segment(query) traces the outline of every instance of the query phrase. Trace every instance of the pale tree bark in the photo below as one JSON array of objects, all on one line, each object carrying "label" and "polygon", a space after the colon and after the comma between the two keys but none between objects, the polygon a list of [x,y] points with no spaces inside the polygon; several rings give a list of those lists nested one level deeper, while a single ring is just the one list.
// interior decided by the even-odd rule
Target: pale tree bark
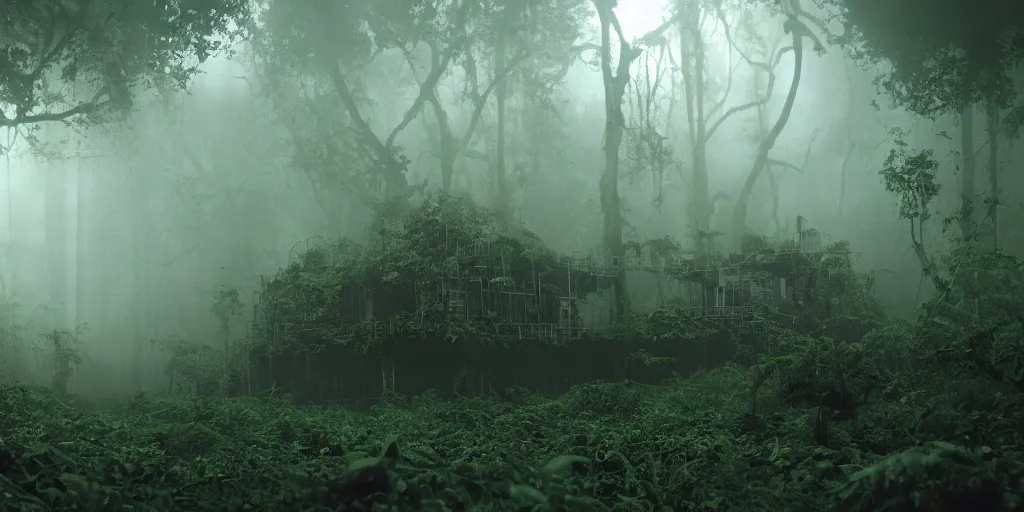
[{"label": "pale tree bark", "polygon": [[57,328],[68,328],[68,253],[67,240],[68,236],[67,209],[67,174],[63,163],[45,157],[42,164],[45,183],[44,206],[48,277],[49,281],[49,304]]},{"label": "pale tree bark", "polygon": [[131,214],[131,248],[129,254],[129,270],[131,277],[132,300],[129,310],[133,341],[132,360],[131,368],[133,377],[133,384],[138,388],[147,388],[152,382],[148,375],[148,359],[149,353],[147,340],[154,335],[148,327],[150,323],[148,303],[150,286],[149,271],[146,267],[144,258],[150,245],[149,205],[152,191],[145,179],[141,169],[132,168],[128,177],[131,199],[129,203]]},{"label": "pale tree bark", "polygon": [[[472,110],[469,121],[461,137],[456,137],[447,111],[441,103],[434,89],[426,93],[426,100],[431,106],[434,116],[438,123],[436,135],[428,126],[427,133],[434,150],[424,152],[439,159],[442,178],[442,191],[446,194],[451,192],[455,170],[455,165],[460,157],[467,157],[484,161],[493,174],[494,162],[487,156],[470,148],[473,138],[482,122],[483,115],[492,93],[496,94],[519,64],[527,58],[528,54],[524,53],[506,60],[500,70],[492,79],[485,89],[481,91],[475,58],[467,45],[463,55],[463,67],[467,77],[469,93]],[[438,65],[439,57],[436,51],[431,47],[431,56],[432,68]],[[410,52],[406,52],[406,57],[412,69],[416,68],[415,62]],[[426,81],[416,79],[421,87]]]},{"label": "pale tree bark", "polygon": [[806,27],[794,18],[790,16],[785,25],[787,33],[792,33],[792,45],[794,57],[794,69],[792,81],[785,101],[779,116],[771,129],[759,145],[757,154],[752,167],[737,198],[733,214],[732,225],[733,235],[736,241],[735,245],[737,249],[741,246],[742,238],[750,231],[746,223],[750,199],[757,181],[770,159],[770,153],[779,136],[789,120],[795,101],[801,78],[803,63],[803,37],[811,35]]},{"label": "pale tree bark", "polygon": [[[495,201],[497,213],[502,222],[509,223],[511,214],[511,197],[508,187],[506,153],[506,114],[507,88],[504,80],[498,82],[495,94],[496,98],[496,144],[494,173],[496,197]],[[506,69],[507,36],[505,28],[499,26],[495,51],[494,67],[496,75],[504,74]]]},{"label": "pale tree bark", "polygon": [[[769,180],[771,197],[772,220],[775,231],[782,231],[784,227],[779,216],[780,198],[780,193],[778,179],[775,172],[780,169],[786,169],[804,175],[818,131],[816,129],[812,134],[806,147],[802,163],[798,165],[785,160],[770,158],[766,160],[764,172]],[[767,117],[767,104],[762,104],[757,107],[758,140],[764,140],[769,136],[770,130]],[[759,78],[762,74],[755,74],[755,84],[760,82]],[[851,150],[844,161],[848,161]]]},{"label": "pale tree bark", "polygon": [[83,169],[84,163],[79,161],[76,167],[76,210],[75,233],[76,247],[74,260],[76,265],[75,278],[75,299],[74,308],[75,314],[74,323],[76,328],[86,324],[86,288],[88,280],[85,274],[87,266],[86,237],[87,222],[86,224],[87,213],[85,205],[88,196],[87,185],[87,178]]},{"label": "pale tree bark", "polygon": [[15,223],[14,210],[14,202],[12,181],[12,167],[10,163],[10,150],[18,135],[16,129],[8,128],[5,131],[6,139],[0,145],[0,157],[5,167],[6,189],[7,241],[5,254],[0,255],[0,262],[5,262],[6,266],[0,263],[0,296],[13,296],[17,285],[17,270],[15,262],[15,256],[17,241],[14,228]]},{"label": "pale tree bark", "polygon": [[999,227],[998,218],[998,210],[1000,193],[999,184],[1000,165],[999,160],[999,140],[1000,108],[991,98],[986,101],[986,116],[989,150],[988,166],[989,182],[988,214],[992,222],[991,249],[999,249],[998,231]]},{"label": "pale tree bark", "polygon": [[847,113],[845,117],[845,128],[847,143],[847,149],[842,162],[840,170],[840,181],[839,196],[837,204],[837,217],[842,219],[844,215],[844,210],[849,166],[857,146],[853,137],[854,115],[856,100],[856,95],[849,61],[844,58],[844,68],[846,75],[846,82],[849,89],[848,96]]},{"label": "pale tree bark", "polygon": [[[547,124],[546,119],[542,115],[542,111],[535,102],[528,100],[532,93],[536,92],[536,81],[528,78],[523,81],[523,108],[521,112],[521,123],[529,144],[529,172],[536,173],[540,171],[542,158],[542,153],[546,147],[543,130],[535,129]],[[531,3],[527,9],[528,22],[527,29],[527,38],[534,45],[537,37],[534,29],[539,21],[535,2]],[[531,124],[535,124],[534,129],[530,129]]]},{"label": "pale tree bark", "polygon": [[691,161],[693,176],[693,184],[690,216],[695,228],[700,231],[709,232],[713,208],[710,200],[709,183],[707,164],[707,150],[708,134],[706,114],[706,97],[705,52],[703,36],[700,30],[698,13],[691,13],[685,29],[680,31],[680,48],[681,58],[688,63],[692,55],[693,68],[683,73],[684,78],[688,120],[690,125],[691,141]]},{"label": "pale tree bark", "polygon": [[974,142],[974,135],[975,131],[974,124],[974,105],[968,99],[963,106],[960,113],[961,127],[961,158],[962,158],[960,227],[962,236],[968,240],[973,230],[974,204],[976,173],[976,152]]},{"label": "pale tree bark", "polygon": [[[690,166],[693,177],[689,209],[689,214],[693,229],[700,233],[711,233],[711,219],[715,211],[715,202],[710,193],[707,149],[710,141],[727,120],[743,112],[765,105],[771,98],[776,80],[774,70],[783,55],[791,51],[790,47],[779,49],[774,56],[767,56],[765,62],[756,62],[746,56],[732,38],[730,23],[723,10],[717,6],[712,14],[718,18],[724,28],[729,45],[730,66],[724,93],[716,99],[709,98],[706,88],[706,42],[702,32],[701,21],[707,13],[704,9],[712,9],[702,5],[699,0],[677,2],[677,14],[682,77],[690,153]],[[768,78],[764,93],[752,101],[725,109],[725,105],[730,95],[735,73],[742,61],[757,70],[767,71]],[[731,58],[737,52],[742,59],[732,65]]]},{"label": "pale tree bark", "polygon": [[[424,80],[416,78],[426,102],[430,104],[438,123],[439,137],[431,137],[432,143],[436,140],[442,180],[442,191],[446,194],[450,193],[456,157],[456,144],[447,112],[440,103],[436,91],[436,79],[432,87],[428,82],[435,76],[443,76],[442,66],[448,66],[444,62],[443,55],[439,53],[434,45],[428,44],[429,50],[430,68]],[[406,50],[405,55],[414,76],[416,67],[412,52]],[[442,73],[438,74],[439,69]]]},{"label": "pale tree bark", "polygon": [[[435,91],[438,83],[460,51],[461,45],[452,44],[441,55],[436,64],[420,84],[418,95],[401,120],[391,131],[387,137],[383,139],[376,134],[361,111],[353,93],[341,71],[339,59],[329,52],[322,56],[323,69],[330,80],[344,108],[360,133],[363,142],[374,156],[376,169],[385,186],[384,202],[396,202],[403,203],[409,199],[413,193],[406,175],[408,160],[396,153],[395,143],[398,136],[420,113]],[[474,2],[463,1],[453,13],[452,28],[453,35],[463,32],[469,12]]]},{"label": "pale tree bark", "polygon": [[[623,97],[629,81],[629,70],[632,62],[641,54],[625,40],[617,18],[613,10],[613,3],[606,0],[593,0],[598,13],[601,30],[601,67],[606,118],[603,150],[604,154],[604,165],[599,184],[600,204],[604,219],[603,228],[603,245],[609,259],[624,257],[623,234],[623,223],[620,194],[618,189],[620,160],[619,156],[625,122],[622,106]],[[612,319],[620,318],[628,308],[625,275],[620,266],[613,288]],[[612,66],[612,29],[619,40],[618,60],[614,72]]]}]

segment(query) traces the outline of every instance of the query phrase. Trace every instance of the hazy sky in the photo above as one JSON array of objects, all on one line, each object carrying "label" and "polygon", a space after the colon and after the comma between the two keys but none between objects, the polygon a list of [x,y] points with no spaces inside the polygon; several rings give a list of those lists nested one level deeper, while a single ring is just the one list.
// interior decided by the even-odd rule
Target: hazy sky
[{"label": "hazy sky", "polygon": [[626,37],[632,39],[640,36],[658,27],[667,17],[667,7],[668,3],[664,0],[620,0],[616,11]]}]

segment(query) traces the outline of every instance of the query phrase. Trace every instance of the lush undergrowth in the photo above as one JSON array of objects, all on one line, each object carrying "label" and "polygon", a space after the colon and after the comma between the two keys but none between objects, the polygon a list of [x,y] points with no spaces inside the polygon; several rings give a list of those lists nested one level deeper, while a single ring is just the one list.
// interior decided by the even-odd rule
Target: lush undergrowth
[{"label": "lush undergrowth", "polygon": [[296,407],[282,398],[164,399],[141,396],[118,406],[87,406],[42,390],[22,387],[0,387],[0,498],[4,510],[439,510],[567,510],[594,511],[729,510],[743,511],[906,510],[1018,510],[1021,478],[1019,400],[968,382],[946,385],[944,393],[926,392],[927,378],[906,378],[921,389],[883,390],[875,403],[863,406],[857,419],[832,422],[823,447],[815,410],[783,406],[770,389],[761,389],[757,415],[751,414],[751,370],[729,367],[657,387],[618,383],[584,385],[555,400],[515,391],[490,399],[395,398],[364,415],[333,408]]}]

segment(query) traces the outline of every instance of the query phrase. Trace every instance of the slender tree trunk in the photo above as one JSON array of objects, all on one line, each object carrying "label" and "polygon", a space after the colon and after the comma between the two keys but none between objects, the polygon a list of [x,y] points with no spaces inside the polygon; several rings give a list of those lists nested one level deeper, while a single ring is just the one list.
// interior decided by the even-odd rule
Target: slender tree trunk
[{"label": "slender tree trunk", "polygon": [[837,215],[840,219],[843,218],[846,192],[848,171],[850,162],[855,151],[856,146],[851,142],[847,149],[842,162],[840,170],[840,185],[839,196],[837,204]]},{"label": "slender tree trunk", "polygon": [[[331,59],[327,59],[324,68],[351,119],[359,131],[364,141],[372,151],[376,154],[378,170],[384,184],[386,201],[401,204],[408,200],[411,191],[406,172],[406,164],[393,154],[393,148],[376,136],[369,124],[360,112],[355,97],[347,84],[338,67],[338,61]],[[425,86],[432,87],[440,77],[440,72],[427,78]]]},{"label": "slender tree trunk", "polygon": [[693,187],[691,193],[691,220],[694,229],[704,232],[711,231],[711,219],[714,209],[710,198],[707,159],[706,78],[705,47],[700,27],[691,21],[681,30],[680,41],[681,58],[688,62],[692,62],[692,69],[686,71],[685,76],[693,78],[686,79],[687,105],[688,112],[692,112],[691,128],[693,132],[692,141],[692,157]]},{"label": "slender tree trunk", "polygon": [[49,305],[53,313],[57,328],[66,328],[68,320],[67,302],[68,296],[67,207],[66,195],[67,189],[66,172],[62,164],[51,162],[44,163],[46,185],[45,200],[45,215],[47,251],[47,263],[49,278]]},{"label": "slender tree trunk", "polygon": [[[772,205],[772,221],[777,232],[781,232],[783,228],[778,213],[780,203],[779,190],[777,179],[775,175],[773,167],[770,163],[766,163],[765,168],[765,172],[769,180]],[[767,123],[767,103],[762,103],[756,107],[757,112],[758,134],[758,140],[765,140],[768,136],[770,129]],[[760,97],[761,84],[762,73],[755,73],[754,78],[754,98]]]},{"label": "slender tree trunk", "polygon": [[[0,293],[9,297],[14,295],[14,290],[17,286],[17,269],[15,263],[17,241],[14,228],[14,211],[12,179],[12,168],[10,164],[9,148],[5,145],[0,148],[0,158],[4,158],[6,180],[7,218],[7,249],[4,259],[7,263],[6,268],[0,266]],[[12,129],[8,129],[5,134],[9,138]]]},{"label": "slender tree trunk", "polygon": [[[621,260],[624,253],[621,201],[618,188],[619,172],[619,155],[625,121],[621,103],[629,80],[629,69],[631,64],[640,54],[623,39],[618,22],[610,4],[595,1],[601,25],[601,62],[606,116],[604,150],[604,165],[599,184],[600,203],[604,219],[603,232],[603,244],[609,258]],[[613,287],[614,292],[611,313],[613,321],[619,319],[628,309],[628,294],[626,290],[625,272],[620,265]],[[616,69],[613,74],[611,59],[611,29],[614,24],[619,41],[619,54]]]},{"label": "slender tree trunk", "polygon": [[961,111],[961,141],[962,163],[961,204],[961,235],[966,239],[971,237],[973,232],[973,204],[975,192],[976,166],[976,153],[974,145],[974,107],[972,103],[966,102]]},{"label": "slender tree trunk", "polygon": [[792,34],[794,61],[794,69],[793,78],[784,104],[778,119],[765,138],[761,141],[755,161],[749,174],[737,199],[732,220],[733,235],[735,239],[735,247],[739,250],[743,238],[749,230],[746,223],[750,199],[757,181],[761,173],[767,165],[770,152],[789,119],[794,105],[801,78],[803,62],[803,42],[800,30],[794,29]]},{"label": "slender tree trunk", "polygon": [[846,127],[847,149],[840,170],[840,185],[839,196],[837,206],[837,218],[842,219],[844,215],[844,209],[849,165],[856,148],[856,144],[853,138],[854,115],[856,100],[857,96],[853,84],[853,80],[849,62],[844,59],[844,68],[846,72],[847,83],[849,88],[848,103],[848,110],[846,118]]},{"label": "slender tree trunk", "polygon": [[1000,191],[999,186],[999,175],[1000,169],[999,160],[999,131],[1000,113],[998,105],[990,98],[986,103],[986,113],[987,129],[989,140],[989,152],[988,169],[990,190],[989,195],[988,215],[992,222],[991,249],[998,249],[999,245],[998,238],[998,208]]},{"label": "slender tree trunk", "polygon": [[695,82],[695,105],[697,120],[697,144],[695,150],[694,166],[695,172],[694,182],[697,204],[697,224],[702,231],[710,231],[710,224],[713,211],[710,201],[709,182],[707,164],[707,134],[706,101],[705,53],[704,42],[699,27],[695,26],[693,32],[694,42]]},{"label": "slender tree trunk", "polygon": [[148,313],[148,287],[147,270],[143,264],[150,241],[147,235],[151,230],[147,221],[148,213],[149,191],[143,179],[142,169],[131,169],[129,176],[131,194],[130,205],[132,215],[131,224],[131,247],[128,253],[132,295],[132,303],[129,307],[133,342],[132,363],[133,385],[145,389],[152,383],[147,376],[147,353],[146,338],[151,334],[147,328],[149,322]]},{"label": "slender tree trunk", "polygon": [[[542,164],[541,157],[545,141],[544,130],[538,128],[547,126],[546,119],[543,118],[544,111],[533,100],[537,91],[537,85],[536,78],[531,77],[523,79],[523,104],[522,115],[524,128],[529,144],[529,169],[531,173],[539,173]],[[527,36],[531,44],[536,42],[535,28],[538,21],[537,6],[532,2],[527,7],[528,11]]]},{"label": "slender tree trunk", "polygon": [[[500,219],[506,223],[511,221],[511,206],[507,180],[506,155],[506,114],[507,88],[504,80],[499,80],[496,85],[495,90],[497,109],[496,145],[495,162],[496,208]],[[495,53],[494,75],[496,80],[505,73],[506,59],[506,36],[504,28],[499,28]]]},{"label": "slender tree trunk", "polygon": [[85,295],[87,278],[85,274],[86,264],[86,216],[85,203],[87,196],[87,180],[81,161],[76,168],[76,220],[75,225],[76,241],[75,262],[76,266],[75,303],[74,309],[75,313],[74,323],[76,327],[85,324]]},{"label": "slender tree trunk", "polygon": [[457,154],[456,142],[451,131],[449,118],[445,110],[435,95],[432,95],[428,100],[431,104],[438,122],[439,140],[438,145],[443,194],[447,195],[451,193],[454,171],[455,162]]}]

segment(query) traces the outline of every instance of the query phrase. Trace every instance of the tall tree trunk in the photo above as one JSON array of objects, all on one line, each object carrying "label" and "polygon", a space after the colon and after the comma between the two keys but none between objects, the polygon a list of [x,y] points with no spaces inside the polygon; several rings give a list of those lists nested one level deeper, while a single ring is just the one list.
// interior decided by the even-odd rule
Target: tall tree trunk
[{"label": "tall tree trunk", "polygon": [[[629,81],[629,69],[632,63],[640,54],[624,39],[618,20],[612,9],[613,4],[598,0],[593,2],[598,11],[601,29],[601,62],[606,116],[604,150],[604,166],[599,183],[600,203],[604,219],[603,232],[603,244],[609,258],[621,259],[624,255],[623,232],[623,223],[618,185],[619,173],[619,155],[625,122],[622,106],[622,100]],[[625,274],[621,263],[614,283],[611,315],[613,320],[619,319],[628,310],[628,295],[626,289]],[[613,74],[611,60],[611,30],[613,26],[619,41],[619,55],[616,69]]]},{"label": "tall tree trunk", "polygon": [[85,261],[86,255],[86,216],[85,203],[87,195],[87,180],[81,161],[76,167],[76,214],[75,229],[76,239],[75,262],[76,267],[75,276],[75,300],[74,309],[75,313],[74,320],[75,327],[85,324],[85,293],[87,282],[85,271],[87,266]]},{"label": "tall tree trunk", "polygon": [[973,236],[973,204],[975,192],[976,166],[976,157],[974,143],[974,105],[968,101],[963,106],[961,112],[961,136],[962,170],[960,223],[962,236],[967,239]]},{"label": "tall tree trunk", "polygon": [[849,165],[856,148],[856,144],[853,138],[854,115],[856,100],[857,96],[853,85],[854,81],[852,75],[849,61],[844,59],[844,69],[846,73],[846,81],[849,89],[848,96],[848,109],[846,117],[846,124],[845,128],[847,141],[847,151],[842,162],[840,170],[840,183],[839,196],[837,204],[837,218],[842,219],[844,215],[844,211]]},{"label": "tall tree trunk", "polygon": [[[772,213],[772,221],[776,232],[781,232],[783,228],[778,212],[780,203],[779,190],[777,179],[774,173],[773,165],[766,162],[765,168],[765,172],[769,180],[770,185]],[[765,140],[770,132],[770,128],[767,123],[767,103],[762,103],[756,107],[757,112],[758,136],[759,140]],[[753,82],[754,84],[754,98],[759,97],[762,85],[761,81],[762,77],[762,73],[755,73]]]},{"label": "tall tree trunk", "polygon": [[[501,221],[507,223],[511,221],[511,207],[507,179],[506,156],[506,112],[507,88],[504,80],[499,80],[496,85],[495,91],[497,107],[497,115],[495,164],[496,208]],[[495,50],[494,75],[496,80],[505,73],[507,44],[505,29],[499,27]]]},{"label": "tall tree trunk", "polygon": [[803,62],[803,38],[802,30],[798,28],[791,28],[794,59],[794,67],[793,78],[784,104],[778,119],[767,135],[761,142],[752,168],[737,199],[733,215],[732,226],[736,250],[740,248],[743,237],[748,233],[748,228],[746,222],[750,199],[758,178],[768,163],[769,154],[782,131],[788,122],[792,111],[801,78]]},{"label": "tall tree trunk", "polygon": [[67,328],[68,314],[67,307],[68,289],[67,219],[66,200],[67,183],[65,170],[62,164],[48,161],[44,163],[46,184],[45,199],[45,227],[47,247],[47,266],[49,282],[49,306],[53,313],[57,328]]},{"label": "tall tree trunk", "polygon": [[[15,236],[14,223],[14,211],[12,179],[12,169],[10,162],[9,147],[5,144],[0,146],[0,157],[4,158],[6,182],[7,247],[2,260],[6,262],[6,266],[0,266],[0,297],[5,295],[9,297],[14,295],[14,290],[17,286],[17,271],[15,263],[17,241]],[[5,134],[9,140],[11,129],[8,129]]]},{"label": "tall tree trunk", "polygon": [[[543,117],[544,112],[534,100],[538,89],[536,77],[530,77],[523,80],[523,98],[522,121],[529,145],[529,173],[539,173],[542,162],[541,154],[545,147],[544,130],[538,128],[547,126],[546,121]],[[536,24],[539,23],[536,4],[532,2],[527,7],[528,22],[527,27],[527,37],[531,44],[536,44],[537,38],[535,32]],[[535,129],[526,128],[531,126]]]},{"label": "tall tree trunk", "polygon": [[442,182],[442,193],[447,196],[451,193],[457,149],[450,126],[450,122],[447,113],[435,95],[431,95],[429,99],[438,122],[439,139],[438,144],[438,152]]},{"label": "tall tree trunk", "polygon": [[989,98],[986,102],[986,113],[987,129],[989,140],[989,158],[988,163],[989,185],[989,196],[988,215],[992,220],[991,249],[998,249],[999,245],[998,240],[998,208],[1000,191],[999,186],[999,175],[1000,169],[999,160],[999,133],[1000,111],[998,106],[993,99]]},{"label": "tall tree trunk", "polygon": [[710,198],[707,162],[707,138],[705,60],[706,58],[703,37],[694,17],[685,21],[680,31],[680,53],[685,65],[692,65],[691,69],[684,69],[683,77],[686,97],[688,122],[691,135],[691,158],[693,177],[690,204],[690,215],[693,228],[704,233],[711,231],[711,219],[714,209]]},{"label": "tall tree trunk", "polygon": [[147,221],[149,196],[150,192],[143,180],[143,173],[141,169],[130,169],[128,179],[130,183],[129,188],[131,192],[130,206],[131,216],[131,245],[129,251],[129,270],[131,278],[132,302],[129,309],[130,314],[132,338],[132,357],[131,370],[133,377],[133,385],[137,388],[147,389],[151,382],[148,377],[146,340],[151,334],[147,327],[149,322],[148,313],[148,279],[144,261],[150,241],[148,235],[150,227]]},{"label": "tall tree trunk", "polygon": [[697,121],[696,127],[697,131],[696,136],[698,143],[695,147],[694,156],[694,190],[696,205],[696,225],[705,232],[710,231],[710,224],[713,210],[709,197],[709,182],[707,164],[707,129],[706,106],[705,54],[704,41],[698,26],[693,29],[694,44],[695,80],[695,106]]}]

